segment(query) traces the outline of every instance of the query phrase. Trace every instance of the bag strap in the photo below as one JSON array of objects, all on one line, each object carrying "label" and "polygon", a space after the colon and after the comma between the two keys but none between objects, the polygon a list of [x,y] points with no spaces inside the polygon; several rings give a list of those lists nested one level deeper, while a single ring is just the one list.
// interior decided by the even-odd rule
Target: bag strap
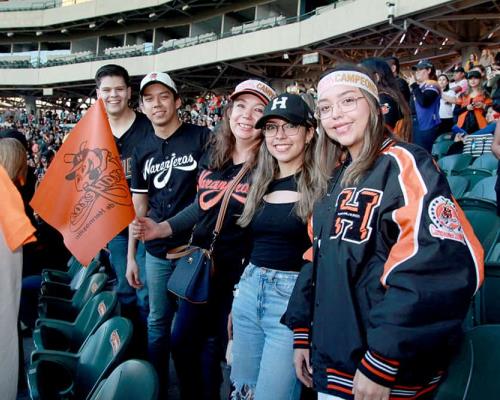
[{"label": "bag strap", "polygon": [[226,213],[230,198],[236,187],[240,182],[244,176],[251,168],[245,163],[237,175],[233,179],[228,187],[222,200],[220,209],[218,214],[217,221],[213,233],[213,237],[209,249],[210,255],[213,251],[214,245],[222,227],[223,221]]},{"label": "bag strap", "polygon": [[178,259],[190,254],[194,251],[194,248],[191,248],[190,245],[182,245],[175,248],[169,250],[166,255],[166,259],[171,260]]}]

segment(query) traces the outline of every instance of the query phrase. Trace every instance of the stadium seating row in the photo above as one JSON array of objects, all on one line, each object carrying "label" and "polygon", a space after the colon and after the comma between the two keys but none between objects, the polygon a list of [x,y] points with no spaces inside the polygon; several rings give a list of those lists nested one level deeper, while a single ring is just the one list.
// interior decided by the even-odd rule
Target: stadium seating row
[{"label": "stadium seating row", "polygon": [[111,400],[127,398],[156,399],[158,394],[158,380],[155,370],[148,362],[140,360],[129,360],[121,363],[126,357],[126,351],[132,337],[133,328],[131,321],[119,316],[117,294],[111,291],[105,291],[109,277],[101,271],[101,263],[96,258],[86,269],[73,258],[69,262],[67,271],[46,270],[42,271],[42,285],[39,303],[39,315],[33,335],[35,349],[31,355],[28,381],[31,399],[65,399],[70,398],[100,400]]}]

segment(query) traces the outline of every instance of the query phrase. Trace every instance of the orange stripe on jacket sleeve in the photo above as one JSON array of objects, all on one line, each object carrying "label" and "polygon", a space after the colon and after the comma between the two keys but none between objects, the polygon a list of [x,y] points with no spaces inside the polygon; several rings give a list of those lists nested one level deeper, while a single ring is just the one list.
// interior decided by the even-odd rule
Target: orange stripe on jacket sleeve
[{"label": "orange stripe on jacket sleeve", "polygon": [[453,199],[457,213],[459,219],[465,236],[467,245],[471,254],[474,263],[476,274],[476,284],[475,293],[479,289],[484,279],[484,251],[482,246],[480,242],[476,236],[471,225],[466,217],[464,212],[454,198]]},{"label": "orange stripe on jacket sleeve", "polygon": [[399,166],[400,172],[398,176],[399,183],[405,200],[405,205],[393,212],[393,219],[398,225],[400,230],[400,234],[397,241],[392,248],[384,267],[384,272],[380,282],[386,287],[386,281],[388,276],[392,270],[415,255],[418,250],[418,234],[422,215],[423,199],[427,192],[423,179],[417,167],[413,155],[403,148],[397,147],[392,147],[384,152],[394,158]]},{"label": "orange stripe on jacket sleeve", "polygon": [[362,363],[364,367],[365,367],[374,374],[380,377],[389,382],[394,382],[396,378],[393,376],[388,375],[374,368],[364,359],[362,359],[361,363]]}]

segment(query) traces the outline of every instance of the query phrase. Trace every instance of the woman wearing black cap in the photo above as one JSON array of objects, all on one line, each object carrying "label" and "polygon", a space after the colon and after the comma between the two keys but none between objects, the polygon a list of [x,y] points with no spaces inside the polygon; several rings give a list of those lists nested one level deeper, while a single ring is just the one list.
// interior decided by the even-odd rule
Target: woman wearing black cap
[{"label": "woman wearing black cap", "polygon": [[234,337],[231,379],[235,388],[231,399],[286,400],[300,398],[300,384],[295,375],[293,364],[293,333],[280,323],[280,318],[285,311],[298,274],[304,263],[303,254],[311,245],[307,232],[306,221],[312,212],[313,203],[326,189],[326,180],[321,176],[315,163],[314,150],[316,141],[314,115],[299,95],[282,94],[268,104],[261,119],[256,123],[256,128],[261,128],[265,139],[260,148],[257,165],[252,178],[252,184],[242,215],[239,220],[240,226],[250,226],[253,244],[249,265],[245,269],[235,290],[232,314]]}]

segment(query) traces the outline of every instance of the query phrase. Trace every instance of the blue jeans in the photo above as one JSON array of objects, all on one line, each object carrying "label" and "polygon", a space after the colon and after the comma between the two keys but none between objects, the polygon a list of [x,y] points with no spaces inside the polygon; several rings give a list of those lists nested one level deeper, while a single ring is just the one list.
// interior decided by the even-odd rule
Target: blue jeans
[{"label": "blue jeans", "polygon": [[120,235],[118,235],[108,243],[108,247],[110,254],[110,260],[116,275],[117,281],[115,290],[121,305],[127,307],[132,307],[137,306],[142,319],[146,320],[149,313],[149,305],[147,285],[146,280],[145,257],[145,249],[143,243],[139,242],[137,248],[136,255],[136,259],[139,269],[139,277],[144,286],[140,289],[135,289],[130,286],[125,276],[127,264],[128,237]]},{"label": "blue jeans", "polygon": [[166,398],[167,394],[169,375],[170,341],[171,327],[176,308],[176,298],[167,291],[167,283],[175,267],[175,261],[155,257],[146,251],[146,275],[149,294],[148,338],[148,359],[155,367],[159,377],[160,387],[160,399]]},{"label": "blue jeans", "polygon": [[239,283],[235,288],[232,311],[234,340],[233,345],[233,362],[231,374],[231,379],[235,388],[231,399],[282,400],[294,400],[299,399],[301,386],[296,376],[293,361],[293,332],[280,323],[281,316],[285,313],[298,273],[281,271],[258,267],[250,263],[244,271]]},{"label": "blue jeans", "polygon": [[436,139],[438,130],[438,126],[432,127],[434,128],[424,130],[420,129],[418,121],[416,115],[413,118],[413,143],[417,144],[425,149],[430,153],[435,139]]}]

